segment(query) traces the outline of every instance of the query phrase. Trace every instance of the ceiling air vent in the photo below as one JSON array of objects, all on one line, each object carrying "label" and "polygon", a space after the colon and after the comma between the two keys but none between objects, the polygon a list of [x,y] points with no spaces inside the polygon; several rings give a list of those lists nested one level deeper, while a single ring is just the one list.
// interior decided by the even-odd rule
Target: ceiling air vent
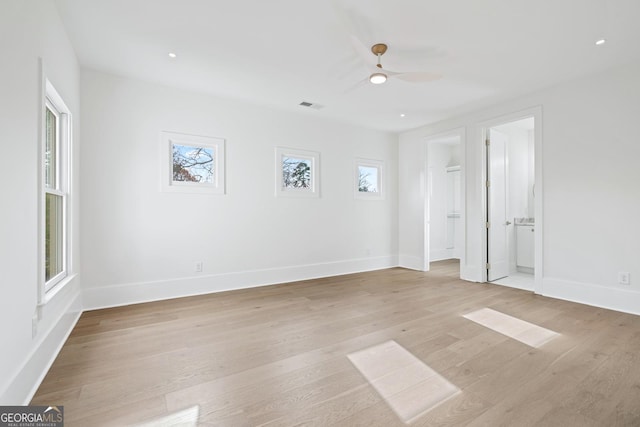
[{"label": "ceiling air vent", "polygon": [[306,101],[302,101],[299,105],[305,107],[311,108],[317,110],[324,108],[325,107],[319,104],[314,104]]}]

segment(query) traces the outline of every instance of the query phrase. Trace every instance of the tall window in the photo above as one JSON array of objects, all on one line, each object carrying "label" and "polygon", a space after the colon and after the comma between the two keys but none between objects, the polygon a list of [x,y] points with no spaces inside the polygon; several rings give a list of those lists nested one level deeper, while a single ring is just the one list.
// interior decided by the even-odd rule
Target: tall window
[{"label": "tall window", "polygon": [[43,124],[43,154],[42,158],[44,203],[43,207],[44,227],[43,231],[45,292],[51,289],[67,276],[67,258],[68,238],[67,213],[68,197],[70,133],[70,114],[64,103],[51,84],[47,80]]}]

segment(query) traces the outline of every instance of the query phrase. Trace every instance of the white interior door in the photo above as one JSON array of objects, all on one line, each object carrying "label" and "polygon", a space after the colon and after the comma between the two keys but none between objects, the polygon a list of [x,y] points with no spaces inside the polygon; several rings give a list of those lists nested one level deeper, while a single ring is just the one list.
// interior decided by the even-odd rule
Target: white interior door
[{"label": "white interior door", "polygon": [[487,188],[487,217],[489,223],[487,237],[488,282],[508,276],[509,270],[509,258],[507,232],[508,223],[506,215],[507,209],[507,165],[506,150],[507,136],[491,128],[489,138],[490,142],[487,148],[487,177],[489,184]]}]

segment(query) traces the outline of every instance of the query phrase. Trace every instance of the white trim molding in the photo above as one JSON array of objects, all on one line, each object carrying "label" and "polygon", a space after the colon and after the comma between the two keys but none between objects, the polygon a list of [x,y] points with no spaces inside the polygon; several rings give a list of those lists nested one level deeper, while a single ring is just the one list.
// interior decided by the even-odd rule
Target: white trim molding
[{"label": "white trim molding", "polygon": [[487,152],[485,142],[487,133],[490,128],[527,118],[534,118],[534,139],[535,189],[536,195],[534,209],[535,225],[536,229],[535,238],[535,267],[534,274],[535,280],[534,293],[544,295],[543,279],[544,275],[544,240],[544,219],[543,152],[543,110],[541,104],[478,122],[473,125],[475,137],[470,142],[479,151],[475,160],[480,167],[476,176],[476,190],[481,197],[481,204],[482,220],[473,232],[479,235],[481,244],[477,250],[483,261],[478,267],[483,281],[487,281],[487,272],[485,266],[488,261],[486,247],[487,243],[486,226],[486,186],[487,174],[485,157]]},{"label": "white trim molding", "polygon": [[84,310],[90,310],[190,296],[240,289],[250,288],[320,278],[398,267],[398,261],[395,255],[382,256],[323,263],[267,269],[225,273],[193,277],[186,277],[168,280],[121,284],[101,287],[85,287],[83,296]]},{"label": "white trim molding", "polygon": [[[50,328],[41,334],[15,375],[8,383],[7,389],[0,391],[0,404],[7,405],[28,405],[39,387],[82,314],[82,304],[81,291],[78,290],[63,310],[61,315],[52,322]],[[70,287],[65,287],[62,293],[66,294]]]},{"label": "white trim molding", "polygon": [[632,290],[624,289],[614,286],[605,286],[596,284],[572,281],[556,278],[545,277],[543,280],[543,296],[555,298],[564,300],[636,315],[640,315],[640,292]]},{"label": "white trim molding", "polygon": [[430,247],[430,257],[429,262],[433,262],[451,259],[454,258],[454,249],[431,249]]}]

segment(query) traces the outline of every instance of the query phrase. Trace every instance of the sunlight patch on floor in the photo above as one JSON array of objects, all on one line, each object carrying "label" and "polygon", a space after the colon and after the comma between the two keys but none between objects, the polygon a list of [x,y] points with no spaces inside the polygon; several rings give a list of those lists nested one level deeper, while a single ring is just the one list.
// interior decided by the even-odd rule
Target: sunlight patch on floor
[{"label": "sunlight patch on floor", "polygon": [[406,423],[410,423],[449,398],[459,393],[459,389],[394,341],[389,341],[348,355],[350,360],[400,418]]},{"label": "sunlight patch on floor", "polygon": [[535,348],[539,347],[561,334],[505,314],[488,308],[484,308],[462,316],[481,325]]},{"label": "sunlight patch on floor", "polygon": [[136,427],[195,427],[198,425],[199,411],[200,409],[198,404],[189,408],[179,411],[177,411],[163,417],[158,418],[148,422],[136,425]]}]

